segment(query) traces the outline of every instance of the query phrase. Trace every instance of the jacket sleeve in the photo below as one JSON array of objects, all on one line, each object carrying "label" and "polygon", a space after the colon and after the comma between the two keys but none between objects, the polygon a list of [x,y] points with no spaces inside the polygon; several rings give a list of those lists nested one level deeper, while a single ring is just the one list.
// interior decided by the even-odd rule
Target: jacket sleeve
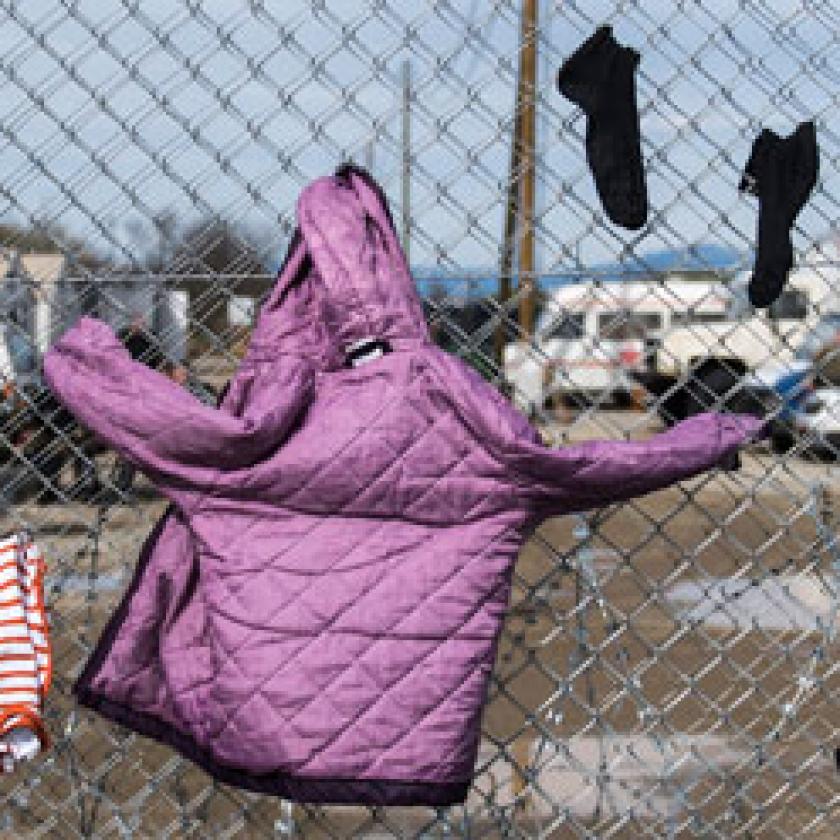
[{"label": "jacket sleeve", "polygon": [[716,467],[729,465],[742,444],[758,434],[764,423],[754,416],[708,412],[688,418],[667,431],[643,441],[592,441],[555,449],[523,438],[511,444],[506,457],[522,493],[536,510],[548,516],[581,511],[632,498],[670,485]]},{"label": "jacket sleeve", "polygon": [[94,434],[142,470],[166,494],[181,504],[190,491],[210,491],[236,481],[233,471],[254,464],[279,445],[310,398],[314,384],[311,366],[302,357],[285,357],[275,366],[276,388],[255,389],[263,396],[248,401],[247,409],[239,417],[236,405],[248,391],[247,378],[227,395],[224,409],[215,409],[204,404],[183,387],[132,358],[106,323],[85,316],[56,342],[44,356],[44,378],[56,397]]},{"label": "jacket sleeve", "polygon": [[764,431],[764,420],[751,416],[709,412],[688,418],[667,431],[643,441],[591,441],[559,448],[546,447],[526,417],[473,369],[443,351],[437,351],[428,357],[436,374],[439,389],[447,394],[448,401],[463,423],[499,465],[500,476],[519,503],[544,516],[559,515],[586,510],[629,499],[672,484],[718,466],[729,466],[740,445]]}]

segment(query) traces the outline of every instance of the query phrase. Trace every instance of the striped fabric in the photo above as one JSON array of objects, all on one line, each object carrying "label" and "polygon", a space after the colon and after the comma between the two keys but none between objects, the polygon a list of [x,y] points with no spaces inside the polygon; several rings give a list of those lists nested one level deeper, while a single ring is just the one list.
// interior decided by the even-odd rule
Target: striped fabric
[{"label": "striped fabric", "polygon": [[38,751],[49,747],[49,737],[41,716],[42,705],[51,681],[51,657],[43,591],[45,564],[38,547],[33,542],[23,542],[16,534],[0,539],[0,764],[4,773],[13,770],[15,760],[33,757]]}]

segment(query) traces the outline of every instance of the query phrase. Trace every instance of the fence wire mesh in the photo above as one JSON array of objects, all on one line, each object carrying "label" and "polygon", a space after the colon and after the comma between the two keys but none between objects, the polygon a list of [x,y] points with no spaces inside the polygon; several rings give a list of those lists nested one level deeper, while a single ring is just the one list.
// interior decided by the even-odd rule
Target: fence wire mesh
[{"label": "fence wire mesh", "polygon": [[[840,406],[831,349],[840,329],[838,100],[840,5],[819,0],[537,3],[534,274],[529,278],[513,262],[511,294],[499,294],[506,256],[504,216],[525,172],[511,163],[522,25],[522,4],[505,0],[370,0],[366,2],[178,0],[1,0],[0,5],[0,361],[6,380],[0,436],[0,517],[4,531],[28,527],[47,558],[55,678],[45,711],[54,749],[0,780],[0,830],[10,837],[834,837],[840,809],[840,687],[836,638],[840,564],[836,507]],[[546,520],[522,550],[486,708],[474,784],[464,807],[444,809],[299,805],[221,785],[172,752],[76,707],[69,690],[131,575],[140,544],[165,505],[139,476],[96,447],[51,401],[38,375],[38,360],[51,341],[85,311],[148,335],[147,361],[185,364],[191,388],[209,403],[234,369],[293,229],[295,198],[304,185],[349,158],[370,168],[392,204],[436,340],[498,385],[535,422],[549,445],[592,438],[644,436],[704,407],[751,407],[775,419],[773,440],[744,453],[740,471],[709,474],[594,515]],[[585,116],[555,89],[555,72],[567,56],[602,22],[642,54],[636,83],[651,214],[643,229],[630,233],[608,222],[584,160]],[[796,265],[784,296],[770,313],[751,311],[742,294],[754,257],[758,203],[736,189],[753,140],[764,126],[786,136],[802,120],[815,120],[820,148],[820,180],[792,230]],[[536,328],[518,319],[528,278],[535,280]],[[816,389],[800,405],[778,384],[787,375]]]}]

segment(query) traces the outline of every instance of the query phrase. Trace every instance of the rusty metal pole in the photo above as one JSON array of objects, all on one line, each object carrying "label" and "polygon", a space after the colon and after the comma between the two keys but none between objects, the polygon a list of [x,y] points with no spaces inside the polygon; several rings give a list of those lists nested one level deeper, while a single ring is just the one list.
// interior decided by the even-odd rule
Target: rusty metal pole
[{"label": "rusty metal pole", "polygon": [[402,244],[407,264],[410,268],[411,234],[411,198],[410,194],[411,184],[411,62],[406,59],[402,65],[402,179]]},{"label": "rusty metal pole", "polygon": [[519,95],[522,125],[521,130],[521,193],[519,223],[519,268],[520,296],[519,321],[525,338],[529,340],[533,337],[535,296],[534,257],[535,162],[536,71],[537,61],[537,0],[523,0],[522,13],[522,28],[520,54],[521,67]]}]

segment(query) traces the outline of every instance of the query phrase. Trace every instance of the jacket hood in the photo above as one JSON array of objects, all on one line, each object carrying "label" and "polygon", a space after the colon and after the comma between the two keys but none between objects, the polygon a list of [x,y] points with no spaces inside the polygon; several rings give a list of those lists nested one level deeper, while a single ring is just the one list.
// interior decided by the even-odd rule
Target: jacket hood
[{"label": "jacket hood", "polygon": [[349,346],[366,338],[386,339],[394,348],[431,341],[422,306],[394,226],[384,193],[364,170],[346,164],[333,175],[316,179],[303,190],[297,204],[297,225],[274,288],[262,306],[249,346],[250,357],[265,358],[285,353],[305,355],[321,370],[342,367]]}]

